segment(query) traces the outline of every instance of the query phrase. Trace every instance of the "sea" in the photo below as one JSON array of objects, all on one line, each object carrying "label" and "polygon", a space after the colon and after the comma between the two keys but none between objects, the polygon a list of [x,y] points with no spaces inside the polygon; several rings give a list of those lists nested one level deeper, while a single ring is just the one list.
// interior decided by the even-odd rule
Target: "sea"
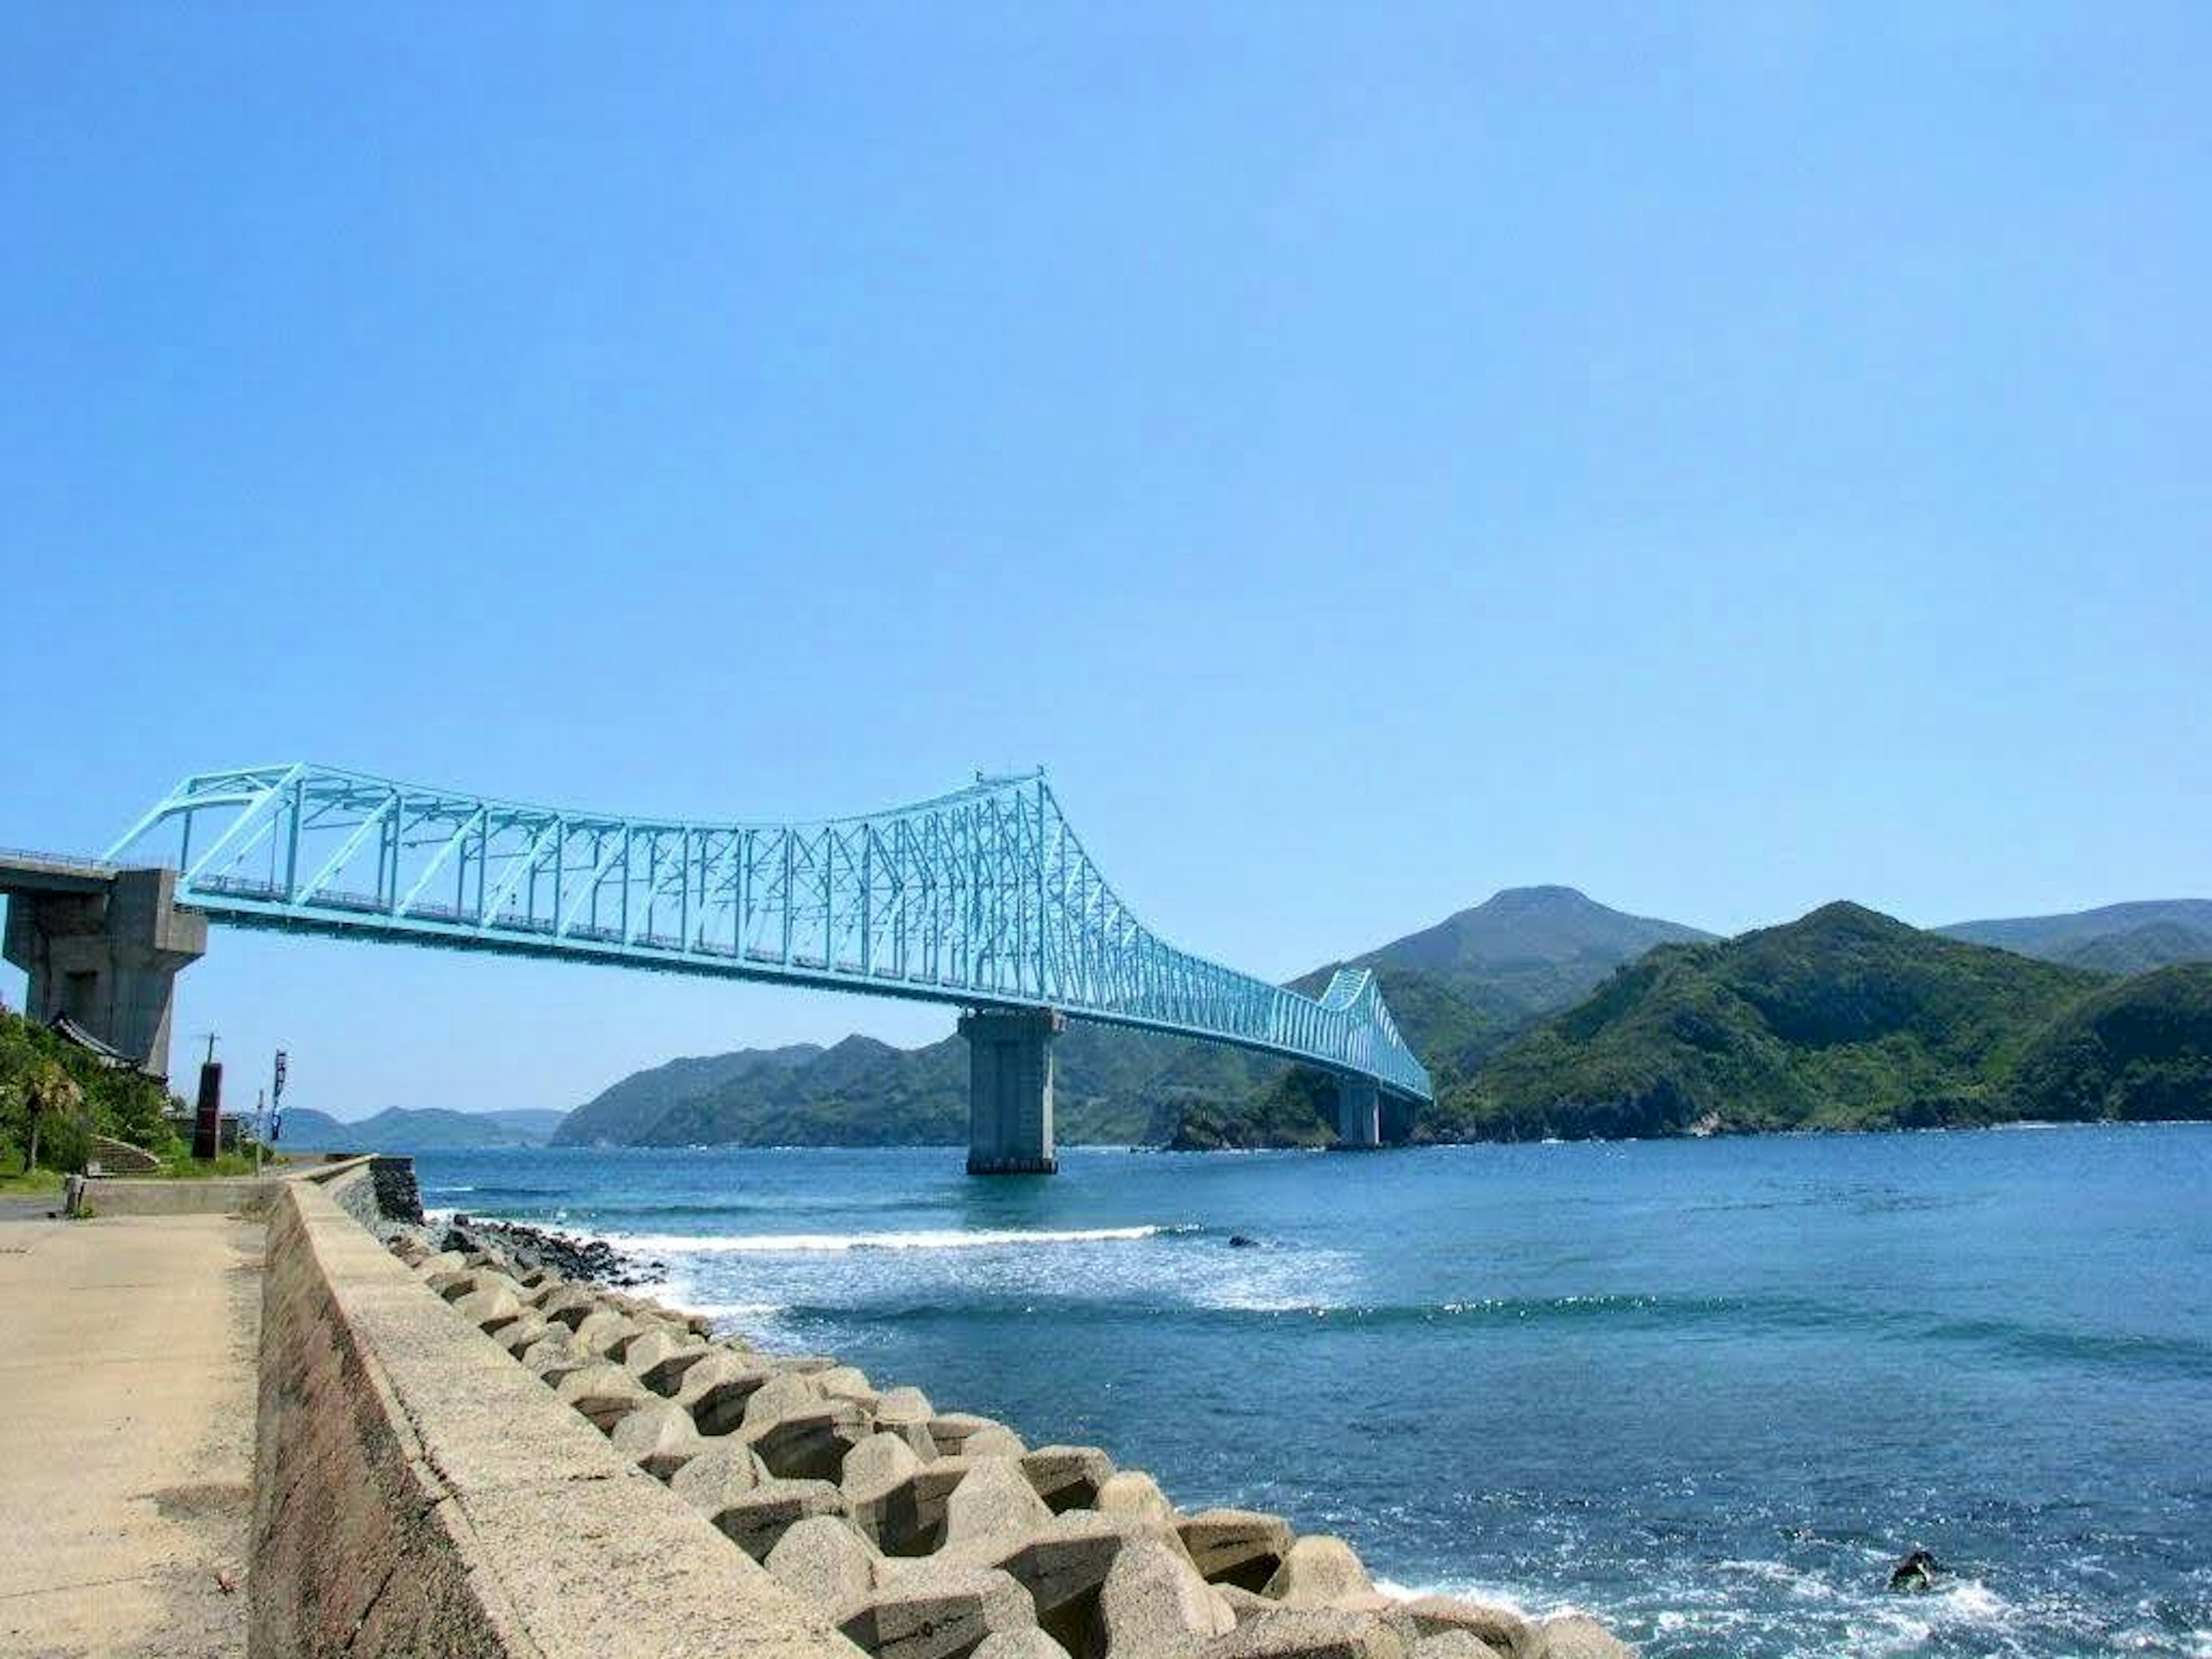
[{"label": "sea", "polygon": [[[2155,1126],[1406,1149],[1362,1154],[1064,1149],[1058,1177],[969,1179],[958,1148],[435,1152],[417,1160],[427,1206],[599,1235],[665,1267],[663,1295],[778,1351],[831,1352],[949,1408],[997,1416],[1036,1443],[1091,1443],[1154,1475],[1181,1507],[1256,1507],[1349,1540],[1387,1589],[1465,1593],[1539,1614],[1574,1607],[1596,1614],[1653,1659],[1809,1659],[1813,1656],[2212,1655],[2212,1126]],[[1890,1593],[1891,1565],[1917,1547],[1948,1569],[1932,1594]]]}]

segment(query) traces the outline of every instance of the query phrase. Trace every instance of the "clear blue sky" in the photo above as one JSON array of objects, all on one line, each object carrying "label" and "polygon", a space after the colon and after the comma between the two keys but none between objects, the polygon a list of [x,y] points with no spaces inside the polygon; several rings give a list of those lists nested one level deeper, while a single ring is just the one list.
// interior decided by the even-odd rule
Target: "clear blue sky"
[{"label": "clear blue sky", "polygon": [[[1109,872],[1164,933],[1278,976],[1414,929],[1508,884],[1557,879],[1616,905],[1735,931],[1848,895],[1921,923],[2212,891],[2206,665],[2212,656],[2212,8],[1906,5],[985,7],[267,9],[8,3],[0,18],[0,541],[10,720],[0,843],[95,850],[184,772],[301,757],[527,799],[701,816],[811,815],[924,795],[986,768],[1042,762]],[[219,1025],[241,1071],[289,1042],[301,1104],[574,1104],[636,1064],[775,1039],[941,1035],[951,1012],[438,954],[227,935],[185,981],[179,1031]]]}]

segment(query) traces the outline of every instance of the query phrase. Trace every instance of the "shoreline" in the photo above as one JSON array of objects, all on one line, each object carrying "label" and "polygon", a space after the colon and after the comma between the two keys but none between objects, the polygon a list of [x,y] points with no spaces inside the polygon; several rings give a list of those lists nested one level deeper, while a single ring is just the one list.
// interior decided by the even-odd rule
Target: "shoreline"
[{"label": "shoreline", "polygon": [[[692,1465],[714,1462],[714,1524],[765,1566],[820,1601],[829,1572],[832,1623],[858,1640],[877,1627],[873,1607],[921,1571],[1008,1573],[1035,1601],[1035,1623],[1002,1594],[999,1628],[954,1651],[897,1659],[1144,1659],[1167,1644],[1178,1659],[1218,1652],[1219,1659],[1613,1659],[1633,1653],[1590,1618],[1571,1612],[1533,1620],[1515,1606],[1408,1591],[1373,1580],[1347,1543],[1329,1534],[1297,1534],[1281,1517],[1223,1509],[1182,1515],[1147,1474],[1118,1468],[1098,1447],[1030,1447],[1004,1423],[938,1407],[914,1387],[881,1388],[833,1356],[767,1354],[715,1319],[617,1287],[647,1265],[597,1237],[465,1213],[436,1224],[380,1228],[389,1250],[680,1496],[700,1497]],[[1073,1593],[1031,1558],[1080,1535],[1096,1572]],[[754,1463],[734,1487],[726,1463],[738,1444]],[[609,1276],[581,1279],[553,1269],[566,1261]]]}]

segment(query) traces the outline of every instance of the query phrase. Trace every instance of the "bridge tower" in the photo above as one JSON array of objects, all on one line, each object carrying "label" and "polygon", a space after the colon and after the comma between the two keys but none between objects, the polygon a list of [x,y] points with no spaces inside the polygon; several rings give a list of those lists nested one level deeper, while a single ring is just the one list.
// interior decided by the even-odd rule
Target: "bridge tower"
[{"label": "bridge tower", "polygon": [[967,1168],[970,1175],[1050,1174],[1057,1172],[1054,1124],[1054,1042],[1066,1024],[1065,1016],[1054,1009],[975,1010],[963,1014],[957,1027],[969,1045],[970,1066],[970,1146]]},{"label": "bridge tower", "polygon": [[1336,1080],[1338,1143],[1340,1147],[1353,1149],[1374,1149],[1382,1144],[1382,1109],[1379,1087],[1372,1077],[1340,1076]]},{"label": "bridge tower", "polygon": [[207,949],[207,918],[175,902],[176,872],[165,867],[124,870],[30,858],[0,860],[0,891],[9,895],[4,959],[29,975],[25,1013],[43,1024],[64,1016],[156,1077],[167,1075],[175,977]]}]

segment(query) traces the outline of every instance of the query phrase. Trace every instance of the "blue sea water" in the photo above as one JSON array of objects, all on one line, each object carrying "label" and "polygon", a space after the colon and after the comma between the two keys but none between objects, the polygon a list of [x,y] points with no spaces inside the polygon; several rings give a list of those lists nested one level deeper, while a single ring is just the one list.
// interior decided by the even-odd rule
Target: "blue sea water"
[{"label": "blue sea water", "polygon": [[[1346,1537],[1389,1583],[1595,1612],[1656,1659],[1860,1655],[2212,1655],[2212,1126],[1421,1149],[1358,1156],[1068,1152],[1057,1179],[967,1179],[956,1151],[550,1151],[422,1156],[425,1203],[599,1233],[667,1264],[668,1295],[785,1350],[831,1352],[951,1408],[1003,1417],[1033,1443],[1087,1442],[1155,1474],[1179,1504],[1256,1506]],[[1958,1575],[1932,1595],[1887,1594],[1887,1566],[1914,1546],[1929,1547]]]}]

